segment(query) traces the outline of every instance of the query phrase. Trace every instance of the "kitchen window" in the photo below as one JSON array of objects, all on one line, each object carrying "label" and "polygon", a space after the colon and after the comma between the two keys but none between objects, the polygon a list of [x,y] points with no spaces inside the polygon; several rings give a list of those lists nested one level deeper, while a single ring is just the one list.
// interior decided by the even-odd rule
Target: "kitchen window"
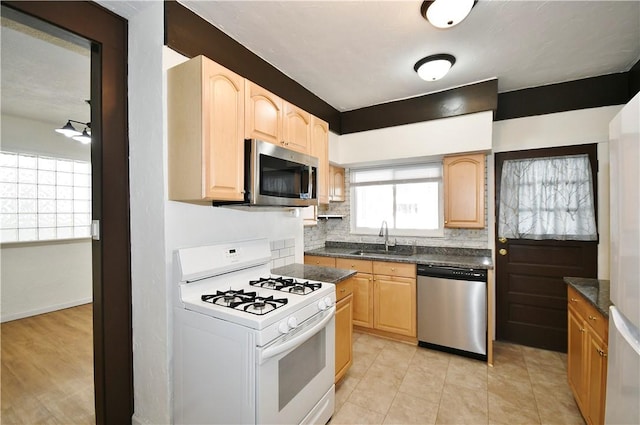
[{"label": "kitchen window", "polygon": [[1,242],[14,242],[82,238],[90,237],[91,211],[91,166],[90,162],[18,153],[0,152],[0,214]]},{"label": "kitchen window", "polygon": [[443,216],[442,163],[425,163],[420,164],[373,168],[351,169],[350,174],[351,196],[352,201],[351,228],[352,233],[361,234],[378,234],[383,221],[387,222],[390,234],[401,236],[443,236]]}]

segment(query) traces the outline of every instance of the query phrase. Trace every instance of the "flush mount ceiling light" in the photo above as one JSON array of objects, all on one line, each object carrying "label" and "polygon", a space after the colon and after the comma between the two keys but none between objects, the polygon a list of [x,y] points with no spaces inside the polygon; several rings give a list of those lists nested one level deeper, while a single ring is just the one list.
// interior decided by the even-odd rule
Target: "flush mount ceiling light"
[{"label": "flush mount ceiling light", "polygon": [[[91,132],[90,134],[91,123],[85,123],[80,121],[72,120],[68,120],[66,124],[63,127],[55,129],[55,131],[75,140],[79,141],[84,144],[87,144],[91,142]],[[71,124],[72,122],[86,126],[82,132],[79,131]]]},{"label": "flush mount ceiling light", "polygon": [[420,60],[415,64],[414,69],[423,80],[428,81],[435,81],[444,77],[456,61],[455,57],[449,54],[437,54],[428,56]]},{"label": "flush mount ceiling light", "polygon": [[434,26],[438,28],[449,28],[458,24],[465,19],[477,1],[471,0],[436,0],[432,1],[423,1],[421,8],[421,15]]}]

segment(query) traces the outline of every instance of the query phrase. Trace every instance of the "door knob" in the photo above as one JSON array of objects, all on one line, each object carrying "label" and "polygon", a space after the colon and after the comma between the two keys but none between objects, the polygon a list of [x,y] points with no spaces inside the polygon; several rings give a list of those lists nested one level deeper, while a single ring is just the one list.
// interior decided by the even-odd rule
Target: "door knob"
[{"label": "door knob", "polygon": [[507,254],[507,250],[503,248],[504,249],[500,249],[499,252],[499,254],[503,256]]},{"label": "door knob", "polygon": [[504,237],[501,237],[498,239],[500,243],[506,243],[507,241],[508,240]]}]

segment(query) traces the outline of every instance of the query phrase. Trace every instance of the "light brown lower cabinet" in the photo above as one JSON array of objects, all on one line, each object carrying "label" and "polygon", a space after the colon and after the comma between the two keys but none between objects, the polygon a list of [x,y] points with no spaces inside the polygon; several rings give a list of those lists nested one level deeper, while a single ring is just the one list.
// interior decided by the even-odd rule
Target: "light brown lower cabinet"
[{"label": "light brown lower cabinet", "polygon": [[337,383],[345,375],[352,363],[353,357],[352,345],[353,341],[353,282],[351,278],[341,282],[336,285],[336,295],[335,332],[335,382]]},{"label": "light brown lower cabinet", "polygon": [[416,337],[416,268],[415,264],[337,258],[335,267],[355,270],[359,271],[353,278],[353,303],[354,307],[353,316],[353,322],[360,330],[397,339],[413,341]]},{"label": "light brown lower cabinet", "polygon": [[581,295],[573,287],[568,286],[568,348],[567,367],[568,381],[582,415],[589,425],[597,425],[604,424],[604,416],[606,388],[608,341],[608,319],[598,311]]}]

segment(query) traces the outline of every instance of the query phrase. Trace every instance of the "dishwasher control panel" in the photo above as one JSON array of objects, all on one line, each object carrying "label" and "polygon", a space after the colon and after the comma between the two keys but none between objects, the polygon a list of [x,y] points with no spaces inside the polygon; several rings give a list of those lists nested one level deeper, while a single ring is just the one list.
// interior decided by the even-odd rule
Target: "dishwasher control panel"
[{"label": "dishwasher control panel", "polygon": [[449,266],[419,265],[417,265],[417,276],[427,276],[472,281],[476,281],[487,282],[487,269],[477,269]]}]

